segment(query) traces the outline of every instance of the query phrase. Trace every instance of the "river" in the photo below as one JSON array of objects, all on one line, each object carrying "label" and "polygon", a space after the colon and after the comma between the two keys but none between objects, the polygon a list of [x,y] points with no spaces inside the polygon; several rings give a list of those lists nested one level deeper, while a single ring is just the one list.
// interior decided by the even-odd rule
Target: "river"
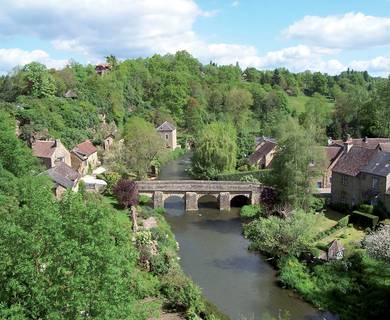
[{"label": "river", "polygon": [[[165,204],[167,220],[170,224],[180,246],[181,265],[184,271],[203,291],[204,295],[222,311],[233,319],[249,319],[254,320],[261,319],[267,314],[275,316],[288,309],[292,319],[324,319],[312,306],[295,297],[291,291],[283,289],[277,286],[276,272],[265,260],[261,255],[247,251],[248,242],[242,235],[242,228],[238,213],[240,209],[234,208],[229,212],[221,212],[216,208],[211,207],[216,204],[206,199],[201,203],[199,211],[189,213],[185,213],[183,200],[172,198],[168,198]],[[162,168],[159,179],[163,180],[182,179],[189,179],[184,169],[190,165],[190,156],[186,155],[182,158],[170,162]]]}]

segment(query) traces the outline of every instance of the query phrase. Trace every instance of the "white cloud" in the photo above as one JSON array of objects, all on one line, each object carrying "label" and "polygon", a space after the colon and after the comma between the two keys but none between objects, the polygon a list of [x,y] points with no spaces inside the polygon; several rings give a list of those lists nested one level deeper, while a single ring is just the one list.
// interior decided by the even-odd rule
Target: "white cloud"
[{"label": "white cloud", "polygon": [[69,62],[66,60],[59,60],[50,58],[49,54],[42,50],[25,51],[17,48],[5,49],[0,49],[0,74],[4,74],[16,66],[22,66],[33,61],[37,61],[42,63],[51,68],[60,68],[65,66]]},{"label": "white cloud", "polygon": [[[194,32],[193,26],[196,20],[214,16],[218,11],[205,12],[201,10],[193,0],[170,0],[170,5],[160,0],[74,0],[2,0],[2,8],[0,12],[0,39],[21,36],[43,39],[50,42],[55,49],[63,51],[76,52],[85,56],[88,61],[95,62],[112,53],[119,58],[125,58],[150,55],[156,53],[173,53],[179,50],[186,50],[205,63],[212,60],[220,64],[234,64],[239,61],[241,67],[253,66],[262,69],[280,67],[286,67],[294,71],[315,70],[327,72],[331,74],[337,73],[345,69],[345,65],[338,60],[336,56],[343,47],[338,43],[343,43],[344,47],[356,43],[367,43],[368,39],[377,45],[390,39],[389,19],[372,17],[351,13],[342,16],[320,17],[306,17],[289,27],[286,36],[300,38],[315,43],[311,45],[299,45],[265,53],[260,55],[254,46],[238,44],[210,43],[203,40]],[[18,49],[1,49],[0,58],[0,71],[9,70],[15,65],[37,60],[53,66],[65,64],[63,60],[52,60],[47,53],[41,50],[25,51]],[[384,74],[389,72],[384,56],[368,61],[355,61],[350,64],[360,68],[364,66],[378,74]],[[364,35],[355,35],[364,31]]]},{"label": "white cloud", "polygon": [[52,42],[55,47],[78,52],[90,56],[97,56],[101,57],[114,53],[119,57],[138,56],[150,54],[157,52],[161,53],[172,52],[182,47],[187,47],[197,39],[192,29],[193,24],[198,17],[214,16],[216,12],[208,12],[202,11],[193,0],[171,0],[168,6],[165,1],[157,0],[106,0],[66,0],[3,0],[0,15],[0,35],[5,37],[21,35],[38,37]]},{"label": "white cloud", "polygon": [[355,60],[350,63],[349,67],[355,70],[363,71],[367,70],[371,72],[369,73],[385,76],[390,74],[390,57],[386,57],[380,56],[369,60]]},{"label": "white cloud", "polygon": [[326,17],[314,16],[307,16],[289,26],[284,32],[285,36],[316,45],[332,48],[362,48],[387,45],[390,45],[390,18],[382,17],[369,16],[362,13],[355,13],[351,12],[343,15],[325,16]]},{"label": "white cloud", "polygon": [[231,4],[232,7],[238,7],[240,3],[240,1],[236,0],[238,1],[233,1]]}]

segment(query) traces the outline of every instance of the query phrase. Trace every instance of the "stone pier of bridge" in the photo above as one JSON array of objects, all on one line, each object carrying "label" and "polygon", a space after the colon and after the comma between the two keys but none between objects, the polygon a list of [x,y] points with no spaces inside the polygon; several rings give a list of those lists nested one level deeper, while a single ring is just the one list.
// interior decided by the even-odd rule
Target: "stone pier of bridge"
[{"label": "stone pier of bridge", "polygon": [[139,191],[140,194],[147,195],[153,199],[153,208],[163,207],[166,199],[173,196],[183,199],[185,203],[185,209],[188,211],[193,211],[198,210],[198,202],[200,198],[206,195],[210,195],[217,199],[220,210],[230,210],[231,202],[234,197],[241,196],[247,198],[248,202],[252,204],[258,204],[260,200],[260,195],[263,188],[261,185],[253,183],[230,181],[210,181],[188,180],[168,181],[170,180],[163,180],[159,181],[143,181],[137,182]]}]

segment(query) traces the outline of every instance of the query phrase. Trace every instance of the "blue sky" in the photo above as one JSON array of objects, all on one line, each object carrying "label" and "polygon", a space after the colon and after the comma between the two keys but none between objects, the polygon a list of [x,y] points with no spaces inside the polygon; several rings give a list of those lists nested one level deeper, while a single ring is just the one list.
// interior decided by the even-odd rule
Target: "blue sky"
[{"label": "blue sky", "polygon": [[252,66],[262,69],[272,69],[276,67],[286,67],[293,71],[316,70],[336,74],[348,67],[359,70],[367,70],[374,75],[389,76],[390,69],[390,0],[257,0],[114,0],[2,0],[0,11],[0,73],[6,73],[17,65],[22,65],[33,60],[41,61],[51,67],[62,67],[71,58],[83,63],[102,61],[106,55],[113,54],[122,59],[141,56],[148,56],[155,53],[163,54],[185,49],[205,63],[211,60],[221,64],[239,63],[242,67]]}]

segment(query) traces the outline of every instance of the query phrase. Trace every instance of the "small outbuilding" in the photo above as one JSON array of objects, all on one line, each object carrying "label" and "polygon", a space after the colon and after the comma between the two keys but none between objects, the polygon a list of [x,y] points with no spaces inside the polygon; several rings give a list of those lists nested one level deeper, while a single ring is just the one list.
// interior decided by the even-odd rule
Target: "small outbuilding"
[{"label": "small outbuilding", "polygon": [[174,150],[178,147],[177,144],[176,128],[170,123],[166,120],[164,123],[159,126],[156,130],[160,134],[161,138],[165,141],[166,147],[172,150]]},{"label": "small outbuilding", "polygon": [[88,170],[92,170],[99,164],[97,152],[97,148],[96,148],[89,139],[79,144],[74,147],[71,152],[71,159],[72,167],[82,175],[87,174]]},{"label": "small outbuilding", "polygon": [[345,248],[339,240],[333,240],[330,244],[329,242],[328,248],[326,251],[322,250],[321,251],[318,257],[321,260],[329,261],[332,260],[341,260],[344,256],[344,252]]}]

